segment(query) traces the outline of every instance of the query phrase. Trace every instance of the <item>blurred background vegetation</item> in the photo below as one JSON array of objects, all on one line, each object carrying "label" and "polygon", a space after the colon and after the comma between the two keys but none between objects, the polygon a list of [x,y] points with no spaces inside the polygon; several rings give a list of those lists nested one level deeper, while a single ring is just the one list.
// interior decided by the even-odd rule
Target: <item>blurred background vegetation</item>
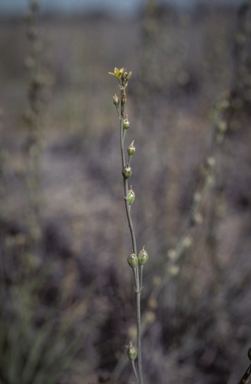
[{"label": "blurred background vegetation", "polygon": [[135,139],[136,153],[132,161],[133,173],[131,178],[136,197],[132,212],[139,249],[145,244],[150,257],[145,269],[143,297],[143,355],[145,383],[237,383],[247,366],[246,352],[251,343],[251,285],[250,236],[251,196],[251,132],[250,127],[251,93],[251,2],[244,2],[238,7],[202,2],[192,9],[178,9],[149,0],[139,14],[115,17],[100,13],[58,16],[54,14],[40,15],[36,2],[32,1],[25,17],[0,18],[0,97],[1,115],[0,148],[0,384],[115,383],[132,383],[131,370],[127,363],[125,346],[136,336],[132,276],[126,260],[131,250],[129,231],[124,213],[118,124],[112,98],[117,89],[117,82],[107,74],[115,67],[125,67],[133,72],[128,89],[127,110],[131,124],[128,134],[128,145]]}]

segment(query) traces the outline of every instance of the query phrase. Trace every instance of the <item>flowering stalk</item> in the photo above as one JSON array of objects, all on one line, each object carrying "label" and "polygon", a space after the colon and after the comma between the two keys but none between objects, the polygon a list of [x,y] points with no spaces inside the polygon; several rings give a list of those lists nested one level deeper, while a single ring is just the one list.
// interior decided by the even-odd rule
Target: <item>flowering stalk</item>
[{"label": "flowering stalk", "polygon": [[[135,199],[135,194],[131,186],[128,190],[128,180],[132,174],[132,170],[130,165],[131,159],[135,152],[134,140],[127,149],[128,161],[126,161],[124,144],[126,133],[130,125],[127,114],[125,117],[125,104],[127,100],[126,89],[130,78],[133,72],[128,73],[124,68],[120,69],[115,68],[114,72],[108,72],[119,80],[120,98],[115,94],[113,98],[113,102],[116,108],[120,124],[120,141],[122,164],[122,171],[124,187],[124,197],[126,213],[132,241],[132,252],[128,258],[128,264],[132,267],[136,289],[135,287],[136,303],[137,329],[137,353],[130,353],[135,350],[131,343],[131,341],[128,353],[129,359],[131,360],[136,380],[138,384],[143,384],[141,347],[141,312],[140,308],[141,298],[141,292],[143,288],[142,283],[143,263],[144,265],[148,258],[147,252],[143,249],[137,257],[137,248],[135,234],[131,214],[131,206]],[[137,358],[138,364],[138,374],[134,361]]]}]

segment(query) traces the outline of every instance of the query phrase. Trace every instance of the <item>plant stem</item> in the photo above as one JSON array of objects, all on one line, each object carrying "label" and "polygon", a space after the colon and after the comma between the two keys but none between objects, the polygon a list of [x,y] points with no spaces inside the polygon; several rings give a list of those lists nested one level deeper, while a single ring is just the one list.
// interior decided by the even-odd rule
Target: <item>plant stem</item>
[{"label": "plant stem", "polygon": [[[121,149],[122,165],[122,169],[124,169],[126,165],[125,162],[124,145],[124,137],[123,122],[122,113],[121,111],[120,122],[120,141]],[[121,108],[122,110],[122,105]]]},{"label": "plant stem", "polygon": [[139,381],[136,368],[135,365],[135,361],[134,360],[130,361],[132,362],[132,365],[134,373],[137,383],[139,383]]},{"label": "plant stem", "polygon": [[143,287],[143,267],[145,266],[141,265],[140,265],[139,269],[140,279],[140,288],[142,291]]},{"label": "plant stem", "polygon": [[[141,345],[141,316],[140,303],[141,297],[139,273],[139,268],[133,268],[134,275],[136,288],[135,287],[136,301],[137,328],[137,340],[138,360],[139,380],[139,384],[143,384],[142,366]],[[134,230],[131,216],[129,203],[127,199],[128,193],[128,179],[124,178],[124,190],[125,206],[128,223],[131,235],[133,251],[137,256],[137,248],[135,234]],[[122,100],[122,96],[124,89],[121,89],[120,110],[120,141],[121,149],[122,165],[122,169],[124,169],[126,165],[125,159],[124,142],[126,132],[123,128],[124,106],[121,101]]]},{"label": "plant stem", "polygon": [[[139,376],[139,380],[140,384],[143,384],[142,365],[141,345],[141,317],[140,304],[141,296],[140,289],[137,289],[136,295],[137,309],[137,339],[138,357],[138,362]],[[139,285],[139,278],[138,280],[138,287]]]}]

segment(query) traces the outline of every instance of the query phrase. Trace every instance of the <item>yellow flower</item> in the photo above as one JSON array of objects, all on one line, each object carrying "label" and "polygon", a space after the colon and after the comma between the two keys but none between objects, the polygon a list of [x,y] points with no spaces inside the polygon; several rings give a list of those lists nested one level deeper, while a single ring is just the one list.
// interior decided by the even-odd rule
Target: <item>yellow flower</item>
[{"label": "yellow flower", "polygon": [[124,68],[119,69],[115,67],[114,70],[113,74],[112,72],[107,72],[111,75],[114,76],[120,81],[121,78],[125,70]]}]

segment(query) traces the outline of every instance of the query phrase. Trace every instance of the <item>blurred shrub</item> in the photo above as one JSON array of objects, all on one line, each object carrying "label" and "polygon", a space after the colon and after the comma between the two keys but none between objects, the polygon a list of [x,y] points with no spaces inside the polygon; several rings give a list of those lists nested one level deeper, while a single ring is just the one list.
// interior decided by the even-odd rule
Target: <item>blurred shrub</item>
[{"label": "blurred shrub", "polygon": [[1,249],[1,277],[0,354],[1,358],[0,369],[0,377],[2,382],[8,384],[19,382],[24,383],[56,383],[67,375],[73,383],[75,375],[85,375],[95,366],[96,356],[93,343],[96,336],[95,328],[102,319],[103,315],[92,317],[97,303],[93,299],[93,288],[84,289],[76,296],[76,289],[79,279],[76,263],[69,261],[62,269],[62,263],[50,261],[43,262],[34,255],[29,254],[25,249],[27,237],[23,234],[8,236],[2,233],[2,239],[6,246]]}]

